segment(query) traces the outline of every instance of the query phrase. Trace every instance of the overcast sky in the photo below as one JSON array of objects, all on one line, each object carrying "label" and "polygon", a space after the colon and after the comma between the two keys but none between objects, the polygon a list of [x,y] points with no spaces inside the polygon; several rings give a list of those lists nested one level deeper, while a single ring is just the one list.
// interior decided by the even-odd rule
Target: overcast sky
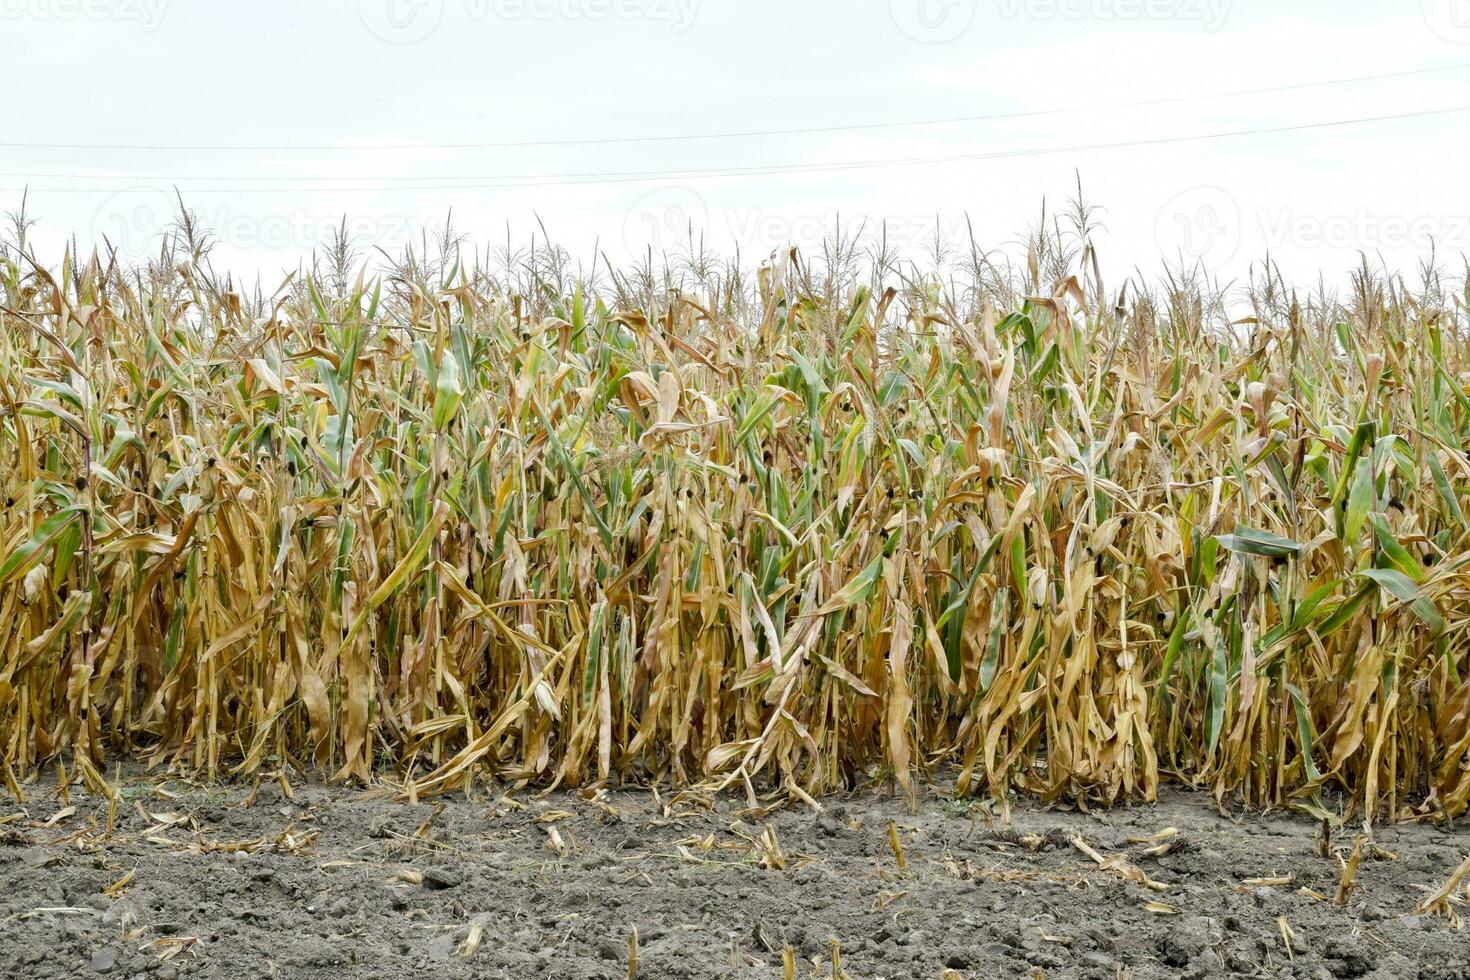
[{"label": "overcast sky", "polygon": [[1470,110],[1470,89],[1470,0],[861,0],[210,0],[0,0],[0,67],[6,95],[0,165],[7,209],[29,188],[38,244],[56,250],[69,235],[141,255],[171,211],[175,187],[222,239],[215,264],[271,279],[319,246],[344,212],[360,245],[396,248],[453,209],[457,227],[480,241],[527,240],[539,221],[574,254],[621,260],[648,247],[678,247],[691,221],[714,248],[758,257],[788,241],[811,249],[836,215],[916,246],[961,232],[967,217],[983,245],[1012,243],[1048,203],[1066,203],[1078,173],[1106,231],[1100,240],[1109,268],[1155,270],[1184,256],[1234,278],[1269,250],[1299,280],[1338,279],[1362,251],[1409,270],[1436,238],[1448,265],[1470,248]]}]

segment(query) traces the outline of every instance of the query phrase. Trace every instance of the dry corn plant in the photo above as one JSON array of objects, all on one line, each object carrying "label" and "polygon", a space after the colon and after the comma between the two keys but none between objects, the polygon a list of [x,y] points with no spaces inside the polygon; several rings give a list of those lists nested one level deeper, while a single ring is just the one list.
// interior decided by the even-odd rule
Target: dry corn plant
[{"label": "dry corn plant", "polygon": [[1333,791],[1368,815],[1461,814],[1470,798],[1470,659],[1465,645],[1470,342],[1459,297],[1361,273],[1348,300],[1295,301],[1273,281],[1250,292],[1254,316],[1225,325],[1218,298],[1182,281],[1106,299],[1089,254],[1033,256],[1013,283],[951,288],[935,274],[814,275],[794,250],[749,275],[733,267],[578,281],[538,255],[495,269],[448,246],[374,277],[300,273],[273,295],[247,294],[213,272],[202,245],[175,239],[144,269],[67,254],[51,269],[31,257],[22,226],[0,264],[0,740],[8,770],[23,777],[53,759],[93,775],[124,754],[208,775],[280,773],[287,765],[360,781],[396,765],[414,799],[468,786],[481,773],[560,786],[630,781],[774,788],[801,799],[882,777],[911,790],[917,773],[954,763],[960,792],[1116,801],[1151,799],[1165,776],[1255,805],[1307,805]]}]

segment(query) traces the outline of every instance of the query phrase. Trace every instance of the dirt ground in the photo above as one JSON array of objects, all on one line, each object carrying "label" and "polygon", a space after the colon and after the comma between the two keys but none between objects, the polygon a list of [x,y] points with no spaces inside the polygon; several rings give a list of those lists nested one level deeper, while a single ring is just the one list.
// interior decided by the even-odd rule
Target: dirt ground
[{"label": "dirt ground", "polygon": [[1157,805],[1083,813],[1018,804],[1009,818],[929,792],[916,803],[870,794],[826,800],[821,813],[800,805],[750,812],[740,797],[617,791],[591,799],[572,793],[508,795],[488,789],[438,802],[394,803],[386,791],[264,784],[257,791],[142,778],[129,780],[116,807],[100,796],[29,786],[26,805],[0,805],[0,972],[15,977],[383,977],[626,978],[635,927],[639,978],[782,977],[788,944],[798,977],[904,978],[1069,977],[1470,977],[1470,932],[1415,909],[1470,851],[1470,834],[1439,825],[1378,827],[1345,908],[1334,906],[1340,859],[1352,849],[1355,831],[1339,830],[1321,856],[1316,822],[1298,815],[1223,815],[1207,797],[1171,789]]}]

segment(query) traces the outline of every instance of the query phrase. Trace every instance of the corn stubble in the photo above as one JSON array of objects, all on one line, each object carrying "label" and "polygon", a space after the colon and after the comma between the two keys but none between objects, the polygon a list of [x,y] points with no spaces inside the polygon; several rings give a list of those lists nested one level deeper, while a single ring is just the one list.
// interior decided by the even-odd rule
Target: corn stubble
[{"label": "corn stubble", "polygon": [[353,276],[347,252],[269,296],[243,294],[215,273],[189,222],[156,261],[138,269],[70,255],[50,272],[23,255],[24,228],[5,251],[1,340],[0,737],[10,783],[54,759],[93,774],[127,754],[212,775],[269,775],[288,765],[359,781],[394,766],[415,798],[460,788],[484,775],[570,786],[631,779],[778,789],[800,798],[889,777],[906,790],[939,767],[957,766],[959,792],[1107,802],[1151,799],[1166,778],[1251,804],[1319,806],[1334,791],[1370,816],[1459,815],[1470,800],[1470,687],[1465,639],[1467,359],[1463,296],[1361,270],[1345,300],[1296,298],[1272,275],[1252,285],[1249,321],[1225,327],[1215,295],[1199,280],[1171,277],[1148,292],[1105,293],[1084,231],[1037,234],[1026,269],[1001,271],[979,257],[947,279],[837,248],[811,264],[792,251],[748,274],[703,255],[578,282],[555,249],[492,258],[429,246],[378,277]]}]

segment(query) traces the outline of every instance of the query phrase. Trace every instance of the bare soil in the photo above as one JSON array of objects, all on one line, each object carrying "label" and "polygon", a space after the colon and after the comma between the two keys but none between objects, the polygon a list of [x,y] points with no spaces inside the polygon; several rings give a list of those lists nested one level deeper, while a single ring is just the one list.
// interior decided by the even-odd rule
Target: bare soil
[{"label": "bare soil", "polygon": [[[1376,828],[1345,907],[1334,905],[1341,863],[1361,828],[1339,830],[1320,854],[1317,822],[1297,814],[1225,815],[1205,796],[1170,789],[1158,804],[1085,813],[1018,803],[1009,818],[929,792],[914,803],[870,793],[824,801],[821,813],[799,804],[770,812],[748,811],[740,797],[617,791],[596,797],[484,791],[435,802],[399,803],[385,791],[264,784],[257,790],[138,778],[127,782],[108,831],[109,803],[98,796],[31,786],[26,805],[0,806],[0,971],[15,977],[383,977],[626,978],[633,929],[638,933],[639,978],[781,978],[786,945],[791,946],[798,977],[905,978],[1397,977],[1470,978],[1470,933],[1415,909],[1470,851],[1470,834],[1427,824]],[[899,869],[889,825],[895,829],[907,868]]]}]

